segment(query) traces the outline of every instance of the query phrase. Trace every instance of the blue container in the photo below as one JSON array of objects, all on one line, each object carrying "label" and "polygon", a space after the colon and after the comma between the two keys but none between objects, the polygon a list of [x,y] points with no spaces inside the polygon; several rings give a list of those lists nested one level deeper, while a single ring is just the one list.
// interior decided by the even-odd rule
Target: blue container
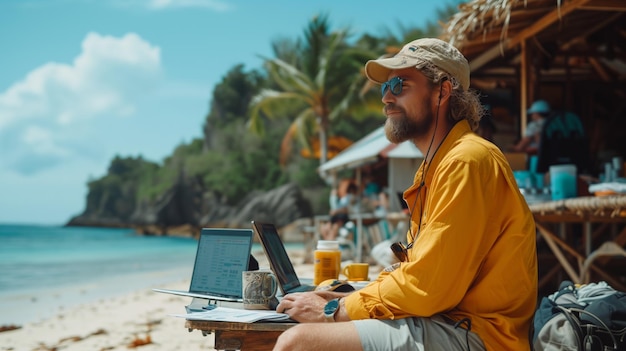
[{"label": "blue container", "polygon": [[550,167],[551,188],[552,200],[558,200],[576,197],[577,195],[576,172],[576,165],[557,165]]},{"label": "blue container", "polygon": [[535,173],[533,174],[534,178],[534,184],[536,188],[544,188],[544,176],[546,175],[539,173]]},{"label": "blue container", "polygon": [[518,188],[531,188],[535,185],[533,185],[534,181],[533,176],[530,171],[517,170],[519,171],[513,171],[514,176],[518,186]]},{"label": "blue container", "polygon": [[529,158],[529,171],[534,174],[537,173],[538,157],[537,155],[534,155]]}]

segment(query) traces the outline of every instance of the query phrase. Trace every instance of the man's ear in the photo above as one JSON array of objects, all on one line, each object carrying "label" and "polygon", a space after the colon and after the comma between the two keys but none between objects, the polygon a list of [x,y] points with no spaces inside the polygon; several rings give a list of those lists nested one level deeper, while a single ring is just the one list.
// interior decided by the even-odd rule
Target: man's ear
[{"label": "man's ear", "polygon": [[443,78],[441,82],[440,81],[439,94],[438,99],[442,102],[446,101],[449,99],[452,89],[452,85],[450,81],[446,78]]}]

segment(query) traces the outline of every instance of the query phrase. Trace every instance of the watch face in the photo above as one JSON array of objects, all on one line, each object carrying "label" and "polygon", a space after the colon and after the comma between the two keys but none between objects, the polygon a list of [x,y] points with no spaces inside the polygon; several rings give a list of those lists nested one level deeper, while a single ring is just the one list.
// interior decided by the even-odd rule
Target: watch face
[{"label": "watch face", "polygon": [[338,299],[334,299],[330,301],[325,305],[324,311],[326,315],[334,315],[338,307],[339,303]]}]

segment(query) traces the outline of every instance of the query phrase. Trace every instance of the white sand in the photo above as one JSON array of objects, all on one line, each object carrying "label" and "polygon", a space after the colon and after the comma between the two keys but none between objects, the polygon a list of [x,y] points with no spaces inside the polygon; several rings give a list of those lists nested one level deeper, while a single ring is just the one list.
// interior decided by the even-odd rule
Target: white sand
[{"label": "white sand", "polygon": [[[149,288],[113,298],[103,298],[95,302],[79,305],[40,322],[28,323],[16,330],[0,332],[0,351],[39,351],[62,350],[66,351],[105,350],[130,350],[134,343],[148,343],[138,347],[141,351],[162,350],[213,350],[213,335],[203,336],[201,331],[196,330],[190,333],[184,326],[186,320],[169,315],[185,313],[184,306],[191,302],[192,298],[153,292]],[[293,262],[299,277],[313,278],[313,268],[312,264],[303,264],[304,250],[290,250],[289,254]],[[186,290],[189,285],[188,278],[159,287]],[[263,252],[253,252],[254,257],[258,260],[261,268],[270,267]],[[378,267],[371,267],[370,277],[376,276]]]},{"label": "white sand", "polygon": [[[72,308],[51,318],[38,322],[26,324],[20,329],[0,333],[0,350],[82,350],[128,350],[130,345],[137,340],[145,340],[149,336],[152,343],[141,347],[141,350],[209,350],[214,340],[202,336],[200,332],[189,333],[184,327],[184,320],[168,316],[169,313],[184,313],[184,306],[190,302],[190,298],[152,292],[151,290],[133,292],[124,296],[106,299]],[[186,289],[189,282],[182,281],[167,287],[178,289]]]}]

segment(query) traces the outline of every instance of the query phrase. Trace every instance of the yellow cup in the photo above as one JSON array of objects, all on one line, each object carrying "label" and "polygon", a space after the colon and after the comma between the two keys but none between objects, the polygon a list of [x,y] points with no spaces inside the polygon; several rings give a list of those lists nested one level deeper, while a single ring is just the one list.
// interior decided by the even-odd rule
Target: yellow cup
[{"label": "yellow cup", "polygon": [[369,270],[369,264],[365,263],[352,263],[345,266],[342,271],[342,274],[347,277],[348,280],[355,281],[360,281],[369,280],[368,276]]}]

